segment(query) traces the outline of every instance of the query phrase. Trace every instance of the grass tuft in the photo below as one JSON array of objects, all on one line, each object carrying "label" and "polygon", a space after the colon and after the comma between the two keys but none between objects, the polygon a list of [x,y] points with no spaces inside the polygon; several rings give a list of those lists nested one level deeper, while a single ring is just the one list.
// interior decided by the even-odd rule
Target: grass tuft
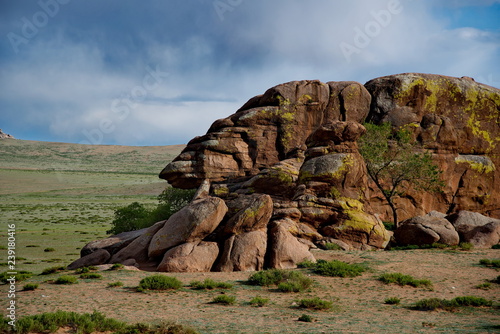
[{"label": "grass tuft", "polygon": [[61,276],[53,283],[57,284],[66,285],[79,283],[76,277],[68,275],[65,275]]},{"label": "grass tuft", "polygon": [[336,260],[330,261],[318,260],[313,270],[316,273],[323,276],[342,277],[355,277],[361,275],[367,269],[364,265],[356,264],[350,264],[340,261]]},{"label": "grass tuft", "polygon": [[204,290],[223,289],[232,289],[233,285],[229,283],[225,282],[217,282],[213,280],[208,278],[201,282],[202,281],[194,281],[190,283],[190,287],[196,290]]},{"label": "grass tuft", "polygon": [[316,310],[327,310],[332,308],[334,304],[330,301],[323,300],[317,297],[313,297],[315,298],[306,299],[302,299],[298,301],[298,305],[300,308],[304,308]]},{"label": "grass tuft", "polygon": [[182,282],[176,278],[162,275],[154,275],[145,278],[141,280],[137,289],[140,293],[146,290],[154,290],[159,291],[170,290],[174,290],[178,289],[182,287]]},{"label": "grass tuft", "polygon": [[224,295],[226,294],[222,294],[212,298],[214,299],[210,302],[213,304],[232,305],[236,303],[236,297],[232,296]]},{"label": "grass tuft", "polygon": [[422,287],[432,288],[432,282],[429,280],[418,280],[409,275],[405,275],[400,273],[383,273],[379,278],[379,280],[386,284],[397,284],[403,286],[409,285],[415,287],[419,287],[424,286]]},{"label": "grass tuft", "polygon": [[312,285],[314,281],[310,278],[306,276],[301,272],[297,271],[286,270],[280,269],[272,269],[268,270],[260,271],[251,275],[248,280],[248,283],[252,285],[267,286],[276,285],[279,291],[284,292],[300,292],[309,289]]},{"label": "grass tuft", "polygon": [[270,300],[271,299],[260,297],[261,296],[257,296],[252,299],[251,299],[249,303],[254,306],[258,307],[262,307],[268,304]]}]

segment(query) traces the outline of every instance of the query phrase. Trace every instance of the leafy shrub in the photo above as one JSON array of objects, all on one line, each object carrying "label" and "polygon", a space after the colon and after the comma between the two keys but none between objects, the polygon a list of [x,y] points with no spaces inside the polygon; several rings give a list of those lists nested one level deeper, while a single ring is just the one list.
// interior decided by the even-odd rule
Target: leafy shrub
[{"label": "leafy shrub", "polygon": [[500,249],[500,244],[495,244],[497,245],[493,245],[492,248],[493,249]]},{"label": "leafy shrub", "polygon": [[31,291],[35,290],[40,286],[37,284],[33,283],[29,283],[23,286],[23,291]]},{"label": "leafy shrub", "polygon": [[333,307],[333,303],[330,301],[322,300],[317,297],[313,297],[315,298],[307,299],[302,299],[298,301],[298,305],[300,308],[304,308],[318,310],[325,310],[330,309]]},{"label": "leafy shrub", "polygon": [[362,265],[358,264],[350,264],[340,261],[336,260],[330,261],[318,260],[314,269],[314,272],[323,276],[344,277],[353,277],[361,275],[366,269],[366,267]]},{"label": "leafy shrub", "polygon": [[487,282],[479,284],[475,287],[478,289],[487,290],[491,289],[491,284],[490,282]]},{"label": "leafy shrub", "polygon": [[122,287],[124,285],[121,281],[117,281],[117,282],[108,283],[108,287],[112,288],[115,287]]},{"label": "leafy shrub", "polygon": [[42,271],[41,275],[47,275],[56,273],[61,271],[65,271],[67,269],[63,266],[54,266],[56,267],[51,267],[47,268]]},{"label": "leafy shrub", "polygon": [[85,279],[101,279],[102,277],[102,275],[97,273],[82,273],[80,276],[80,278]]},{"label": "leafy shrub", "polygon": [[310,316],[306,314],[301,315],[298,319],[298,321],[305,322],[313,322],[313,318]]},{"label": "leafy shrub", "polygon": [[254,306],[262,307],[269,303],[270,300],[269,299],[258,296],[257,296],[252,299],[251,299],[249,303]]},{"label": "leafy shrub", "polygon": [[485,298],[472,296],[460,296],[462,297],[457,297],[452,300],[455,303],[459,306],[468,306],[479,307],[484,306],[488,307],[492,306],[493,302],[490,300],[486,300]]},{"label": "leafy shrub", "polygon": [[417,302],[413,307],[413,309],[425,311],[430,311],[440,309],[451,311],[459,307],[479,307],[484,306],[488,307],[492,306],[493,302],[485,299],[481,297],[467,296],[463,296],[461,297],[457,297],[451,300],[447,300],[436,298],[424,299]]},{"label": "leafy shrub", "polygon": [[78,281],[76,277],[68,275],[65,275],[61,276],[53,283],[58,284],[76,284]]},{"label": "leafy shrub", "polygon": [[54,248],[50,247],[49,248],[45,248],[44,251],[45,252],[53,252],[56,250]]},{"label": "leafy shrub", "polygon": [[225,282],[217,282],[211,279],[206,279],[202,282],[198,281],[194,281],[190,283],[190,287],[197,290],[210,290],[219,288],[222,289],[230,289],[234,286],[232,284]]},{"label": "leafy shrub", "polygon": [[145,278],[141,280],[139,284],[138,291],[151,290],[173,290],[178,289],[182,287],[182,282],[176,278],[162,275],[154,275]]},{"label": "leafy shrub", "polygon": [[384,302],[386,304],[392,305],[396,305],[400,303],[400,298],[396,297],[389,297],[391,298],[386,298]]},{"label": "leafy shrub", "polygon": [[120,208],[115,211],[111,229],[106,232],[109,234],[117,234],[134,230],[138,230],[143,228],[143,222],[148,216],[150,214],[146,208],[141,204],[137,202],[133,202],[133,203],[125,207]]},{"label": "leafy shrub", "polygon": [[432,287],[432,282],[429,280],[418,280],[409,275],[405,275],[400,273],[383,273],[379,278],[379,280],[386,284],[397,284],[402,286],[409,285],[415,287],[425,286],[426,287]]},{"label": "leafy shrub", "polygon": [[280,269],[270,269],[268,270],[260,271],[251,275],[248,280],[248,283],[252,285],[266,286],[277,285],[279,291],[284,292],[299,292],[307,289],[312,286],[313,280],[306,276],[302,273],[297,271],[293,271]]},{"label": "leafy shrub", "polygon": [[192,189],[187,190],[168,187],[158,197],[159,204],[152,210],[148,209],[143,205],[137,202],[133,202],[132,204],[115,210],[115,216],[112,222],[112,228],[106,232],[109,234],[116,234],[129,231],[136,230],[152,226],[156,222],[167,219],[173,214],[182,208],[190,202],[196,190]]},{"label": "leafy shrub", "polygon": [[229,295],[222,294],[222,295],[215,296],[211,302],[212,303],[216,304],[231,305],[235,304],[236,300],[236,297],[232,296],[227,296]]},{"label": "leafy shrub", "polygon": [[488,267],[500,268],[500,259],[496,259],[492,260],[488,259],[481,259],[478,264]]}]

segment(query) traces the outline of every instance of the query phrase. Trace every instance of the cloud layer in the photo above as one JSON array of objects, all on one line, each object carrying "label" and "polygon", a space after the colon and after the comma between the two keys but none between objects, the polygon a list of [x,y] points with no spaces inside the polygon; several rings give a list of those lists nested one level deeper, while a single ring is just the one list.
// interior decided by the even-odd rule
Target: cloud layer
[{"label": "cloud layer", "polygon": [[[41,0],[29,3],[4,2],[0,7],[0,28],[3,37],[0,43],[0,125],[5,131],[23,139],[130,145],[163,145],[185,143],[194,136],[204,134],[214,120],[230,115],[251,97],[274,85],[291,80],[318,79],[325,81],[354,80],[362,82],[380,76],[404,72],[420,72],[473,77],[478,81],[500,88],[500,24],[491,19],[500,15],[500,1],[455,1],[367,0],[349,1],[249,0],[150,1],[146,4],[135,1],[97,1]],[[480,21],[466,13],[489,13],[476,26],[469,24]]]}]

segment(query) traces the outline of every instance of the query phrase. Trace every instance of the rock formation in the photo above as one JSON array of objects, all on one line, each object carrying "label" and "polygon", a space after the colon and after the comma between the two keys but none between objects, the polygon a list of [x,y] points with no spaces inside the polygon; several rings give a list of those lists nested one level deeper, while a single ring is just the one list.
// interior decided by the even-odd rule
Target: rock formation
[{"label": "rock formation", "polygon": [[0,130],[0,139],[15,139],[12,135],[8,134],[5,134],[2,130],[1,128]]},{"label": "rock formation", "polygon": [[365,164],[358,150],[357,141],[366,131],[362,124],[367,121],[376,123],[389,122],[395,127],[405,126],[412,131],[413,138],[433,154],[433,158],[443,171],[446,188],[438,195],[411,190],[396,202],[403,220],[435,210],[447,213],[437,217],[431,215],[401,225],[404,230],[396,231],[402,242],[412,243],[412,237],[424,231],[425,240],[456,244],[460,234],[444,216],[464,210],[474,211],[494,217],[500,217],[500,172],[497,168],[500,162],[500,90],[475,82],[471,79],[419,74],[401,74],[371,80],[365,85],[355,82],[295,81],[276,86],[251,99],[231,116],[215,121],[206,134],[191,140],[181,154],[159,174],[176,188],[200,188],[192,203],[165,221],[139,233],[135,240],[129,241],[127,236],[118,240],[124,246],[113,247],[108,243],[101,241],[111,256],[110,263],[133,259],[140,266],[165,271],[207,271],[259,270],[266,267],[291,268],[303,260],[315,260],[309,250],[327,242],[337,243],[344,249],[384,249],[393,235],[385,229],[381,219],[391,217],[381,195],[367,175]]}]

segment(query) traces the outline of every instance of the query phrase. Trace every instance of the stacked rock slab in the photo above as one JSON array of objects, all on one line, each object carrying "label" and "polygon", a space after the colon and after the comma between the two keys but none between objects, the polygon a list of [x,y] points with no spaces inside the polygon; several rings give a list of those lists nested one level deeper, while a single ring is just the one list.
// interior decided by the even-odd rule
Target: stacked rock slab
[{"label": "stacked rock slab", "polygon": [[[251,99],[232,115],[214,122],[206,134],[191,140],[181,154],[165,167],[160,176],[176,188],[199,189],[192,203],[168,219],[140,232],[111,240],[95,242],[85,250],[87,255],[103,245],[110,256],[109,263],[135,261],[140,268],[162,271],[249,271],[267,268],[291,268],[305,260],[315,261],[310,249],[327,242],[339,244],[343,249],[384,249],[391,237],[379,217],[386,218],[391,216],[382,196],[368,177],[364,162],[358,150],[357,140],[367,131],[362,124],[367,121],[375,123],[390,122],[396,128],[403,126],[412,130],[414,138],[430,151],[444,173],[445,190],[439,195],[410,190],[407,195],[396,200],[403,219],[424,215],[434,209],[449,214],[463,210],[474,211],[496,217],[500,216],[500,173],[497,167],[500,162],[500,91],[465,78],[460,79],[434,75],[402,74],[371,80],[364,86],[356,82],[295,81],[276,86]],[[432,229],[428,240],[456,244],[458,234],[443,213],[442,217],[429,217],[404,224],[409,231],[402,238]]]}]

